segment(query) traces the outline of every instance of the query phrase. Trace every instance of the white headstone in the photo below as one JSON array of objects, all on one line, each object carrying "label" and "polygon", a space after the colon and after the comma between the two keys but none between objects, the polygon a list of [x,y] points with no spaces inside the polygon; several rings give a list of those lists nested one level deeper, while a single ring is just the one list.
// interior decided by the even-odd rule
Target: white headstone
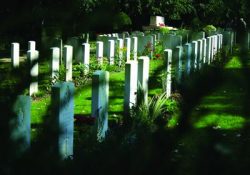
[{"label": "white headstone", "polygon": [[223,36],[224,35],[220,34],[221,39],[220,42],[220,48],[224,47],[223,46]]},{"label": "white headstone", "polygon": [[106,133],[108,129],[108,118],[109,90],[109,72],[105,71],[97,70],[99,71],[94,72],[92,82],[92,104],[91,113],[92,117],[95,117],[97,121],[97,139],[99,142],[103,141],[106,135]]},{"label": "white headstone", "polygon": [[137,60],[137,54],[138,42],[138,38],[136,37],[134,37],[132,38],[133,42],[133,50],[132,48],[133,54],[133,59],[136,60]]},{"label": "white headstone", "polygon": [[183,47],[181,46],[177,46],[174,50],[174,56],[173,58],[177,60],[177,63],[175,69],[177,83],[180,83],[182,78],[182,70],[183,72],[182,67],[182,63],[183,51]]},{"label": "white headstone", "polygon": [[130,60],[130,56],[131,44],[131,38],[125,38],[125,42],[126,54],[126,60],[129,61]]},{"label": "white headstone", "polygon": [[119,61],[118,59],[118,64],[120,67],[123,61],[123,55],[124,41],[123,39],[118,39],[118,57]]},{"label": "white headstone", "polygon": [[20,60],[19,61],[20,56],[19,58],[20,51],[20,47],[19,43],[12,43],[11,46],[11,56],[12,66],[15,68],[19,67],[19,62]]},{"label": "white headstone", "polygon": [[128,114],[129,114],[129,112],[134,105],[136,105],[137,95],[137,83],[138,79],[137,74],[138,66],[138,62],[134,60],[129,60],[131,61],[126,62],[125,67],[125,86],[124,103],[124,112]]},{"label": "white headstone", "polygon": [[214,44],[215,50],[215,54],[217,54],[218,50],[218,39],[217,35],[214,35],[215,41],[215,46]]},{"label": "white headstone", "polygon": [[186,59],[186,65],[185,63],[186,67],[185,70],[187,71],[185,71],[187,75],[189,75],[191,70],[191,57],[192,47],[191,43],[186,43],[184,46],[184,51]]},{"label": "white headstone", "polygon": [[64,160],[68,159],[74,155],[74,93],[75,89],[74,84],[73,82],[59,82],[52,86],[51,99],[52,111],[50,116],[48,117],[51,117],[50,121],[50,125],[54,127],[56,132],[53,133],[55,138],[55,141],[56,145],[59,157],[63,160]]},{"label": "white headstone", "polygon": [[206,64],[207,62],[206,53],[206,49],[207,45],[206,38],[203,38],[202,41],[202,64]]},{"label": "white headstone", "polygon": [[51,76],[52,80],[52,84],[53,82],[54,84],[59,77],[59,73],[60,61],[60,49],[57,47],[53,47],[51,48],[52,50],[52,59],[51,64],[52,78]]},{"label": "white headstone", "polygon": [[64,57],[64,61],[66,70],[65,81],[72,81],[72,61],[73,51],[73,47],[69,45],[65,45],[64,47],[64,51],[63,53]]},{"label": "white headstone", "polygon": [[141,85],[141,87],[144,92],[144,96],[143,98],[145,102],[146,105],[148,101],[148,88],[149,72],[149,57],[147,56],[142,56],[138,58],[138,83],[140,87]]},{"label": "white headstone", "polygon": [[214,56],[214,37],[213,36],[209,36],[211,37],[211,64],[213,62]]},{"label": "white headstone", "polygon": [[27,59],[29,60],[30,68],[30,73],[31,79],[29,91],[29,95],[32,96],[33,94],[38,92],[38,73],[39,71],[38,66],[38,62],[39,52],[35,50],[29,50],[27,53]]},{"label": "white headstone", "polygon": [[207,37],[206,41],[207,39],[206,51],[206,55],[207,63],[210,64],[211,62],[211,37]]},{"label": "white headstone", "polygon": [[166,70],[167,72],[165,84],[165,90],[167,98],[171,96],[172,88],[172,78],[171,74],[172,70],[171,68],[172,64],[172,50],[170,49],[165,49],[164,52],[165,59],[166,65]]},{"label": "white headstone", "polygon": [[98,64],[102,65],[103,61],[103,42],[101,41],[97,41],[96,44],[96,55],[98,62]]},{"label": "white headstone", "polygon": [[198,57],[197,53],[198,51],[198,42],[196,41],[192,41],[191,46],[192,44],[192,48],[191,61],[191,70],[196,70],[197,69],[198,59],[197,61]]},{"label": "white headstone", "polygon": [[220,45],[221,41],[220,42],[221,37],[220,39],[220,34],[218,34],[216,35],[217,41],[217,53],[220,49]]},{"label": "white headstone", "polygon": [[114,65],[114,61],[115,51],[115,41],[113,40],[108,40],[108,57],[109,63],[110,65]]},{"label": "white headstone", "polygon": [[198,69],[201,69],[202,65],[203,55],[203,51],[202,53],[203,49],[203,41],[204,40],[201,39],[197,40],[198,44],[198,51],[197,56],[198,54],[198,60],[197,58],[198,62]]},{"label": "white headstone", "polygon": [[34,41],[29,41],[28,44],[28,50],[36,50],[36,42]]},{"label": "white headstone", "polygon": [[84,73],[88,73],[89,72],[89,68],[90,54],[90,44],[88,43],[84,43],[82,44],[83,48],[83,63],[85,67],[84,72]]}]

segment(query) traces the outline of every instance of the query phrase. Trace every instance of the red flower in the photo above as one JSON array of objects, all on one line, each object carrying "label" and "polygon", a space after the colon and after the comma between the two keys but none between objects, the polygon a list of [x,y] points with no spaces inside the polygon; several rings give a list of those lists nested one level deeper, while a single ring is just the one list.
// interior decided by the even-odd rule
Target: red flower
[{"label": "red flower", "polygon": [[161,56],[161,54],[157,54],[155,55],[156,59],[159,59]]}]

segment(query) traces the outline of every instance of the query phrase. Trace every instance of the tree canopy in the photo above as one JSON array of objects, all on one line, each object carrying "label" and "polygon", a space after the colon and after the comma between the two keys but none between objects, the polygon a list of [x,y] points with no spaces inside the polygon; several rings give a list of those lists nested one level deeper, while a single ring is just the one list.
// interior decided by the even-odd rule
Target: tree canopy
[{"label": "tree canopy", "polygon": [[149,25],[150,16],[155,15],[160,15],[165,17],[166,24],[176,27],[188,27],[197,29],[201,29],[205,26],[210,24],[221,27],[232,27],[233,20],[243,17],[247,23],[250,23],[249,15],[250,17],[250,12],[248,8],[250,4],[249,0],[164,0],[73,0],[69,1],[63,0],[25,0],[21,1],[15,0],[8,0],[0,6],[0,19],[1,23],[0,34],[10,33],[12,35],[22,33],[33,33],[41,31],[41,28],[45,26],[56,26],[62,30],[71,33],[75,33],[87,31],[96,31],[101,32],[118,30],[122,30],[124,28],[118,26],[117,18],[125,17],[120,21],[131,21],[131,30],[141,29],[142,26]]}]

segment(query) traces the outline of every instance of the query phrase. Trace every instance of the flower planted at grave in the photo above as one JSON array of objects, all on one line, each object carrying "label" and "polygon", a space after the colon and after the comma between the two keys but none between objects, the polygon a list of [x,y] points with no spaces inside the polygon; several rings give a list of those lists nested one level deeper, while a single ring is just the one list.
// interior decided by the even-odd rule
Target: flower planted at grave
[{"label": "flower planted at grave", "polygon": [[155,57],[155,59],[160,59],[161,58],[161,54],[156,54]]}]

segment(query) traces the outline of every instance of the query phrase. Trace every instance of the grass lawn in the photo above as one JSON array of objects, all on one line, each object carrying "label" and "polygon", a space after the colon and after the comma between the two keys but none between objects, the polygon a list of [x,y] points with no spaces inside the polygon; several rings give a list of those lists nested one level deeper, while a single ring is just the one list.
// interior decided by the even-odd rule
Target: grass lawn
[{"label": "grass lawn", "polygon": [[[123,111],[124,91],[125,73],[123,69],[122,71],[118,72],[110,72],[109,93],[109,117],[114,118],[119,117]],[[83,86],[76,87],[76,92],[74,97],[74,101],[75,105],[74,112],[77,115],[91,116],[91,94],[92,93],[91,88],[91,79]],[[31,111],[32,119],[32,123],[39,123],[42,121],[42,117],[46,112],[47,107],[50,105],[50,97],[48,94],[44,93],[42,97],[36,98],[32,101],[32,107]],[[152,76],[155,70],[162,66],[163,62],[162,60],[150,60],[150,76],[151,80],[154,79],[154,86],[149,86],[149,94],[152,96],[158,93],[162,93],[162,88],[161,77],[157,76]],[[40,72],[45,73],[47,70],[48,64],[46,63],[40,66]],[[44,85],[39,84],[44,90]],[[42,82],[46,82],[43,79]],[[46,75],[45,77],[49,79]]]}]

